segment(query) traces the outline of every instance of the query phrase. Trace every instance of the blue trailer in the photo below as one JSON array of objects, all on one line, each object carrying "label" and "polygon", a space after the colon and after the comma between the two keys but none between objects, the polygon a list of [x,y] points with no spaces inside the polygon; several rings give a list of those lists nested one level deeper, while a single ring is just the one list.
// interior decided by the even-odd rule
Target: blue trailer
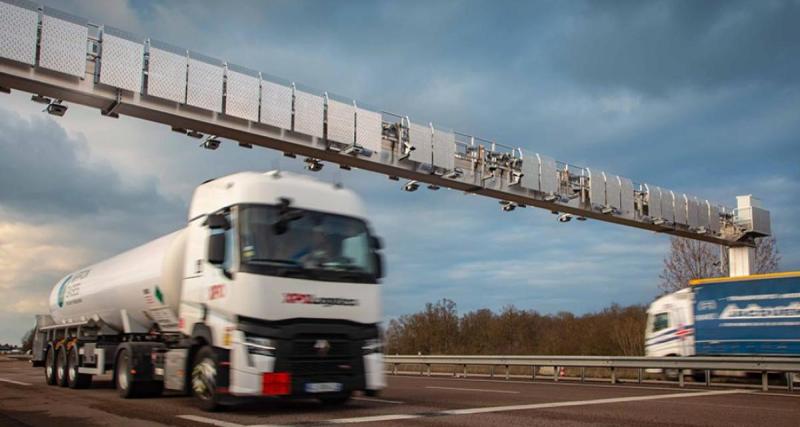
[{"label": "blue trailer", "polygon": [[694,319],[695,355],[759,356],[800,356],[800,272],[789,272],[729,278],[700,279],[691,281],[694,297]]}]

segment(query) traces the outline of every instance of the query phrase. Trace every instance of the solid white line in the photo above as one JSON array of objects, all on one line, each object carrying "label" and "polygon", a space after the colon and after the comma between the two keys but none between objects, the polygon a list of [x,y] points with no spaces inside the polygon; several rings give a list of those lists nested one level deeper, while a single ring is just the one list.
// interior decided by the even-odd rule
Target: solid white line
[{"label": "solid white line", "polygon": [[721,391],[713,391],[655,395],[612,398],[578,401],[572,401],[532,404],[502,406],[478,408],[447,410],[439,413],[449,415],[461,415],[513,411],[578,406],[619,403],[652,400],[681,398],[710,396],[743,393],[752,393],[751,391],[741,390],[725,390]]},{"label": "solid white line", "polygon": [[460,391],[481,392],[498,393],[515,394],[519,394],[519,391],[500,390],[486,389],[464,388],[449,387],[435,386],[427,386],[424,388],[430,389],[449,390]]},{"label": "solid white line", "polygon": [[755,392],[752,394],[763,395],[774,396],[787,397],[791,397],[800,398],[800,394],[792,394],[787,391],[787,392],[783,393],[769,392]]},{"label": "solid white line", "polygon": [[360,417],[348,418],[335,419],[320,421],[320,424],[338,424],[361,423],[370,422],[391,421],[413,419],[422,417],[421,415],[407,414],[396,414],[394,415],[384,415]]},{"label": "solid white line", "polygon": [[245,425],[236,423],[228,422],[200,416],[192,415],[179,415],[176,417],[188,420],[213,425],[219,427],[245,427]]},{"label": "solid white line", "polygon": [[394,404],[403,404],[406,402],[391,400],[381,399],[377,398],[363,397],[352,397],[353,401],[354,400],[373,402],[381,403]]},{"label": "solid white line", "polygon": [[26,386],[30,386],[33,384],[8,379],[0,378],[0,382],[5,382],[18,385]]}]

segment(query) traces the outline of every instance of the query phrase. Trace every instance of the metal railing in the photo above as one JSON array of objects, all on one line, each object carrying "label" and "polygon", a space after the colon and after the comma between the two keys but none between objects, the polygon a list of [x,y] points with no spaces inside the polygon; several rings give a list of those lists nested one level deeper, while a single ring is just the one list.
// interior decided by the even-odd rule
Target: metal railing
[{"label": "metal railing", "polygon": [[586,368],[603,368],[610,370],[610,381],[613,385],[618,382],[617,369],[634,369],[638,371],[637,382],[642,383],[644,369],[658,369],[675,371],[679,386],[684,388],[686,371],[700,371],[704,374],[706,387],[710,385],[712,371],[727,371],[756,372],[761,374],[761,387],[765,392],[769,388],[768,373],[780,373],[784,374],[789,392],[795,391],[793,383],[800,372],[800,358],[784,357],[640,357],[618,356],[611,357],[603,356],[430,356],[396,355],[384,357],[384,361],[393,374],[397,374],[399,365],[418,365],[420,374],[426,370],[430,377],[432,365],[453,367],[453,374],[457,376],[457,369],[461,366],[464,377],[468,374],[467,367],[472,366],[491,367],[492,377],[496,366],[505,366],[505,378],[509,379],[509,367],[530,367],[532,380],[536,380],[538,367],[554,367],[553,381],[559,381],[559,368],[580,368],[580,382],[586,381]]}]

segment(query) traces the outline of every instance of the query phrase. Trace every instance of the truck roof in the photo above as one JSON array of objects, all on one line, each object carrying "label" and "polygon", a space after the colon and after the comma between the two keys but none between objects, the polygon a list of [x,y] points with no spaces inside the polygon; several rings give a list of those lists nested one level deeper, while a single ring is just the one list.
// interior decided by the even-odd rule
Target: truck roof
[{"label": "truck roof", "polygon": [[719,283],[737,282],[746,281],[770,279],[796,277],[800,277],[800,271],[795,271],[791,272],[769,273],[735,277],[722,277],[716,278],[694,279],[690,280],[689,284],[693,286],[696,285]]},{"label": "truck roof", "polygon": [[192,199],[188,217],[189,221],[202,216],[236,204],[277,204],[280,198],[289,198],[295,207],[361,218],[366,216],[364,207],[359,197],[351,190],[346,189],[299,174],[282,171],[271,171],[269,172],[241,172],[207,181],[196,188]]}]

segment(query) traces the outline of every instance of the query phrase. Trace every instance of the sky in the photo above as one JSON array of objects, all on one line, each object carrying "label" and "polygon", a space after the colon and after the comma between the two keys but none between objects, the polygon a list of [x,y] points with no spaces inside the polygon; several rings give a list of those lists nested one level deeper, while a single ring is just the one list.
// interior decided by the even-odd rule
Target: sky
[{"label": "sky", "polygon": [[[234,1],[46,0],[42,3],[109,25],[356,100],[368,105],[584,166],[589,166],[735,207],[735,195],[754,193],[770,211],[784,270],[800,270],[800,116],[800,1],[485,1]],[[0,342],[16,342],[33,323],[33,313],[47,313],[47,292],[65,274],[184,226],[191,190],[206,179],[244,170],[302,170],[302,162],[264,149],[244,150],[229,142],[214,152],[197,148],[198,141],[170,131],[167,127],[122,116],[118,120],[102,117],[97,111],[73,105],[62,119],[47,115],[22,92],[0,95],[0,279]],[[455,301],[460,311],[511,305],[544,313],[595,311],[611,304],[648,304],[658,293],[659,274],[670,243],[667,236],[595,221],[560,223],[547,211],[532,208],[503,213],[495,200],[447,190],[404,193],[398,183],[365,171],[343,171],[329,165],[316,177],[350,187],[364,197],[374,229],[384,238],[388,274],[384,281],[384,318],[398,317],[445,297]]]}]

